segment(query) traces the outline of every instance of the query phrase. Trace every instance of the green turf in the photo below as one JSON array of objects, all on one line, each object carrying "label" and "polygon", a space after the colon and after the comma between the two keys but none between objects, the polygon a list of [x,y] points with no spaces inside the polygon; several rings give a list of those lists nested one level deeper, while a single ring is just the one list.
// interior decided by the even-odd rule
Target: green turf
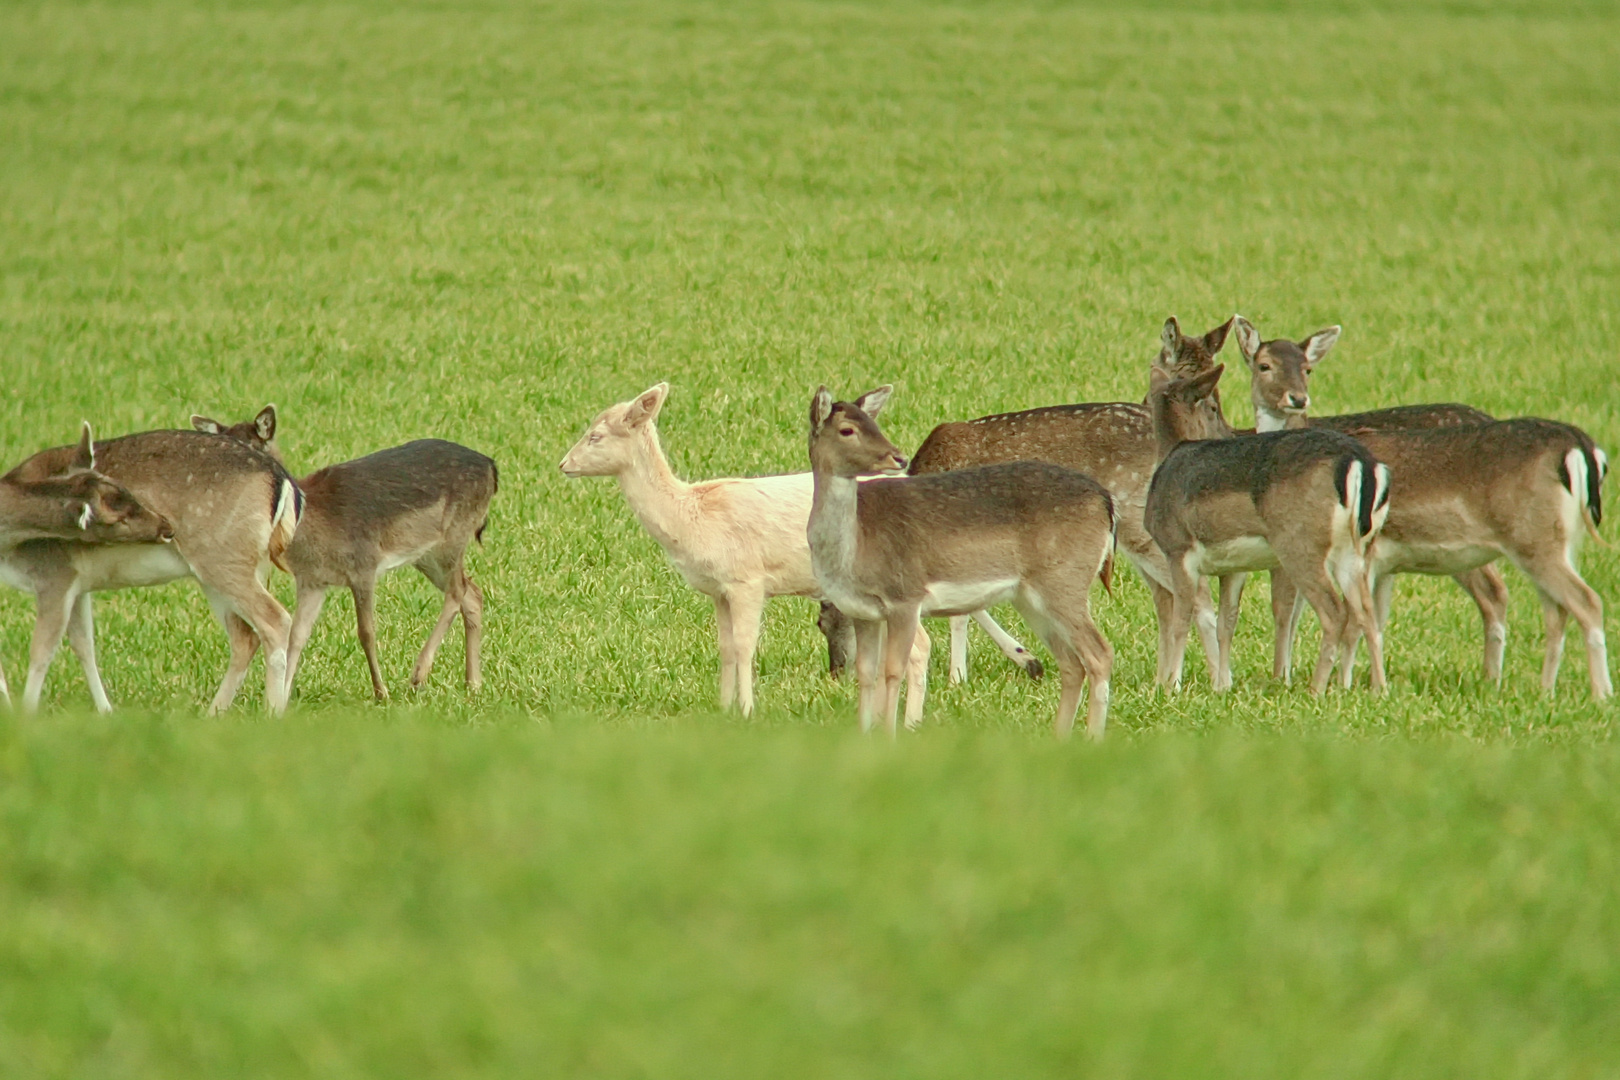
[{"label": "green turf", "polygon": [[[225,666],[226,644],[192,585],[99,598],[102,671],[123,715],[86,720],[84,680],[64,650],[39,719],[0,721],[0,1075],[1278,1075],[1615,1075],[1614,708],[1592,705],[1574,637],[1555,702],[1536,693],[1542,634],[1533,590],[1515,571],[1505,691],[1481,684],[1477,615],[1450,582],[1403,581],[1387,644],[1392,694],[1307,696],[1271,685],[1263,582],[1246,605],[1232,694],[1215,700],[1201,671],[1168,703],[1150,692],[1155,632],[1145,590],[1129,572],[1095,609],[1118,654],[1109,748],[1050,745],[1056,681],[1031,686],[975,638],[973,681],[947,688],[940,647],[926,730],[887,749],[854,736],[854,688],[827,681],[805,599],[767,609],[755,721],[713,717],[717,663],[710,604],[685,587],[606,481],[565,481],[555,465],[595,412],[664,378],[674,387],[660,424],[675,467],[687,477],[802,470],[809,392],[897,383],[887,430],[912,447],[939,421],[1061,401],[1139,399],[1165,315],[1199,332],[1241,310],[1268,336],[1345,326],[1312,391],[1324,412],[1434,399],[1570,420],[1620,451],[1616,307],[1620,266],[1620,18],[1608,2],[1208,3],[1080,7],[893,4],[7,4],[0,13],[0,458],[68,440],[83,417],[112,433],[281,406],[283,450],[297,472],[423,435],[456,439],[497,457],[504,482],[472,571],[487,592],[486,690],[471,702],[459,685],[459,630],[424,693],[404,694],[408,666],[439,605],[426,581],[395,574],[379,596],[384,667],[399,704],[373,707],[346,599],[328,605],[286,723],[264,722],[257,677],[224,721],[198,716]],[[0,658],[17,689],[25,663],[32,603],[0,591]],[[1620,597],[1620,553],[1589,544],[1582,568],[1605,598]],[[1234,423],[1250,420],[1242,371],[1225,394]]]}]

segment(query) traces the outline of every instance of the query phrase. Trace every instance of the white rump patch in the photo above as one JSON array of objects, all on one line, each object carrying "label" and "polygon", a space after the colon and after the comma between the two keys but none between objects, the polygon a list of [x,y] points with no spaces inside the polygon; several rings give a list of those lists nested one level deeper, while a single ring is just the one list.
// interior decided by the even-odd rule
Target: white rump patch
[{"label": "white rump patch", "polygon": [[77,520],[78,527],[83,531],[88,529],[88,526],[94,518],[94,512],[92,506],[87,502],[82,508]]}]

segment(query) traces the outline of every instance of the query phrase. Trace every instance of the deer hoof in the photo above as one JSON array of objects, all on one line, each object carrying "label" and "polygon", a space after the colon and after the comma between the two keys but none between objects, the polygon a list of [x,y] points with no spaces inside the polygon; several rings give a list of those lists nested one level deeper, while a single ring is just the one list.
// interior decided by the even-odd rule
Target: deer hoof
[{"label": "deer hoof", "polygon": [[1038,658],[1030,656],[1024,666],[1024,671],[1029,678],[1034,681],[1038,681],[1042,679],[1045,673],[1044,666]]}]

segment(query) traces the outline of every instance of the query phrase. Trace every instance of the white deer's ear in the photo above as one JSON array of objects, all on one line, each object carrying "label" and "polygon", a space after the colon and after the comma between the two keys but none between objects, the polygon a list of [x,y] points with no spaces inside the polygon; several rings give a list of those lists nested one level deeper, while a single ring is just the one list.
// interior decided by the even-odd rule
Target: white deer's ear
[{"label": "white deer's ear", "polygon": [[269,404],[257,414],[254,421],[256,431],[260,440],[267,443],[274,440],[277,424],[277,413],[275,404]]},{"label": "white deer's ear", "polygon": [[830,414],[833,402],[830,392],[826,386],[820,386],[813,396],[810,409],[810,421],[812,433],[819,429],[826,420]]},{"label": "white deer's ear", "polygon": [[667,382],[660,382],[637,397],[632,403],[626,415],[626,422],[631,426],[637,426],[655,420],[671,388]]},{"label": "white deer's ear", "polygon": [[1306,356],[1307,365],[1313,367],[1335,344],[1341,333],[1341,326],[1334,325],[1314,334],[1298,344]]},{"label": "white deer's ear", "polygon": [[870,416],[875,418],[887,404],[893,392],[893,384],[886,384],[869,391],[856,400],[855,404]]},{"label": "white deer's ear", "polygon": [[94,469],[95,463],[93,435],[91,426],[88,421],[83,421],[81,431],[81,437],[77,446],[73,463],[74,469]]},{"label": "white deer's ear", "polygon": [[1167,354],[1172,360],[1177,354],[1181,337],[1178,320],[1172,316],[1164,322],[1161,333],[1162,355]]},{"label": "white deer's ear", "polygon": [[223,425],[216,421],[198,414],[191,414],[190,422],[195,430],[203,433],[218,434],[224,434]]},{"label": "white deer's ear", "polygon": [[1250,322],[1240,315],[1235,315],[1232,322],[1234,328],[1237,334],[1239,347],[1246,361],[1252,365],[1255,361],[1262,344],[1259,334]]}]

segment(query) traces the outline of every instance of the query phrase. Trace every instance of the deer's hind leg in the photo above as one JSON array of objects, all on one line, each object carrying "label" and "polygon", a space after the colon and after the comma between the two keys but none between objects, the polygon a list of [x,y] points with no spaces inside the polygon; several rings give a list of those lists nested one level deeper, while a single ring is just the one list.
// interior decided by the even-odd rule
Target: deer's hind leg
[{"label": "deer's hind leg", "polygon": [[375,578],[362,578],[351,582],[350,586],[354,599],[358,636],[367,662],[375,698],[380,702],[388,702],[389,695],[383,679],[377,654],[375,604]]},{"label": "deer's hind leg", "polygon": [[23,691],[22,706],[24,712],[31,713],[37,711],[42,694],[43,686],[51,662],[60,645],[79,591],[76,583],[66,582],[57,583],[53,582],[36,592],[36,619],[30,646],[30,664]]},{"label": "deer's hind leg", "polygon": [[1506,617],[1510,598],[1500,570],[1494,565],[1487,564],[1474,570],[1454,575],[1454,579],[1474,600],[1482,618],[1484,637],[1484,671],[1487,680],[1501,684],[1507,633]]},{"label": "deer's hind leg", "polygon": [[1564,551],[1554,555],[1525,560],[1521,566],[1536,584],[1542,600],[1547,632],[1546,652],[1542,676],[1542,689],[1549,693],[1554,690],[1562,655],[1564,632],[1568,616],[1573,616],[1583,631],[1587,653],[1589,678],[1594,699],[1603,700],[1613,694],[1607,659],[1602,601],[1574,568]]},{"label": "deer's hind leg", "polygon": [[[113,709],[100,675],[95,646],[94,621],[92,594],[84,592],[78,595],[73,603],[67,627],[67,635],[70,646],[79,658],[97,713],[108,713]],[[0,676],[0,686],[4,677]]]},{"label": "deer's hind leg", "polygon": [[[215,612],[227,611],[237,616],[246,629],[221,616],[231,640],[233,662],[211,706],[211,711],[222,711],[232,703],[252,653],[247,647],[249,633],[256,636],[265,649],[266,675],[265,693],[267,709],[273,716],[283,713],[288,699],[288,661],[292,618],[279,602],[265,587],[255,570],[249,568],[245,573],[198,576]],[[246,661],[240,657],[246,649]]]},{"label": "deer's hind leg", "polygon": [[1303,567],[1297,566],[1288,568],[1288,574],[1298,591],[1317,613],[1322,630],[1322,639],[1318,659],[1310,685],[1311,693],[1316,696],[1324,692],[1338,663],[1340,651],[1348,632],[1350,613],[1344,598],[1338,593],[1326,572],[1325,566],[1313,565]]},{"label": "deer's hind leg", "polygon": [[[479,592],[474,600],[468,594],[478,592],[465,572],[460,552],[452,559],[442,562],[430,555],[414,564],[445,596],[434,626],[413,667],[411,681],[412,687],[419,687],[428,680],[437,653],[457,613],[462,615],[466,641],[468,686],[475,691],[481,684],[478,660],[478,636],[481,629],[482,598]],[[469,608],[474,608],[474,614],[469,617]]]}]

